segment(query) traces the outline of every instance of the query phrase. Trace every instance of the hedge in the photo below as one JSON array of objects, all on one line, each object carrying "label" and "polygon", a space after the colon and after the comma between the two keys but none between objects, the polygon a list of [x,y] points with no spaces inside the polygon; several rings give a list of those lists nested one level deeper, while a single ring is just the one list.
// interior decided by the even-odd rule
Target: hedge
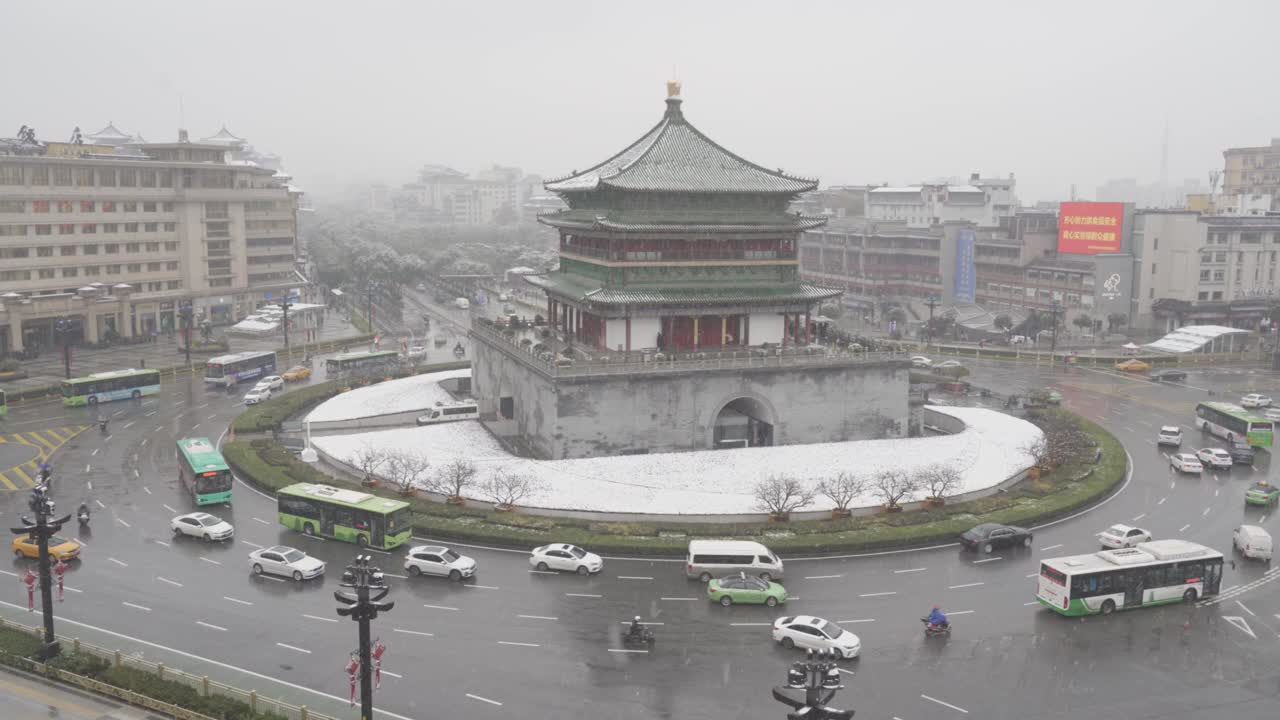
[{"label": "hedge", "polygon": [[[48,662],[49,666],[56,668],[207,716],[227,720],[287,720],[286,716],[276,713],[252,711],[248,703],[228,696],[213,694],[204,697],[193,687],[181,681],[164,679],[152,671],[124,666],[118,667],[105,659],[84,651],[76,652],[63,643],[63,652]],[[33,658],[42,645],[42,640],[30,633],[3,626],[0,630],[0,662],[25,669],[29,666],[19,662],[15,658]]]},{"label": "hedge", "polygon": [[[961,532],[983,521],[1029,525],[1060,517],[1098,501],[1115,489],[1125,476],[1127,461],[1123,448],[1115,437],[1088,420],[1057,409],[1046,412],[1063,413],[1081,426],[1103,450],[1102,459],[1096,466],[1086,460],[1063,466],[992,496],[930,509],[838,519],[771,523],[610,522],[510,513],[450,505],[421,498],[411,498],[416,533],[437,539],[521,548],[554,540],[587,546],[597,551],[657,556],[682,556],[691,537],[747,538],[765,541],[772,549],[794,554],[854,552],[952,541]],[[298,481],[356,485],[316,470],[270,440],[228,442],[222,450],[229,464],[245,479],[271,491]],[[370,492],[403,500],[395,491],[379,488]]]}]

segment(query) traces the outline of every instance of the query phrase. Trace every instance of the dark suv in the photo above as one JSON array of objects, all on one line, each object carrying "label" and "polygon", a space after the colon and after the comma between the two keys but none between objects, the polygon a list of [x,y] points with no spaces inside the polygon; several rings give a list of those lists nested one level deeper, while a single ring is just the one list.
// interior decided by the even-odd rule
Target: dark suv
[{"label": "dark suv", "polygon": [[960,539],[962,546],[969,550],[977,550],[983,552],[990,552],[994,549],[1002,547],[1021,546],[1030,547],[1033,537],[1031,531],[1024,528],[993,523],[983,523],[961,534]]},{"label": "dark suv", "polygon": [[1246,443],[1237,442],[1227,449],[1233,460],[1233,464],[1253,465],[1255,458],[1255,453],[1251,446]]}]

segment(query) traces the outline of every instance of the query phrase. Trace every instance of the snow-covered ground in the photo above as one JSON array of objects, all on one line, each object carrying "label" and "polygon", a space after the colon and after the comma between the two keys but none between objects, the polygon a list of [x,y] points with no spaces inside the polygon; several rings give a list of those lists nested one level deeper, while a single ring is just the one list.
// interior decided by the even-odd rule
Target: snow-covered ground
[{"label": "snow-covered ground", "polygon": [[[1029,422],[990,409],[933,407],[939,412],[954,416],[966,424],[966,430],[953,435],[927,437],[547,461],[522,459],[510,454],[476,421],[313,438],[313,443],[323,454],[350,464],[356,452],[364,446],[420,453],[438,469],[458,457],[474,462],[482,478],[498,468],[535,477],[541,489],[520,504],[528,507],[625,513],[666,514],[751,514],[761,512],[752,494],[753,485],[773,474],[785,474],[811,484],[844,470],[871,478],[885,467],[910,471],[942,463],[962,471],[961,494],[997,485],[1033,464],[1028,449],[1042,434]],[[820,494],[806,510],[827,510],[834,505]],[[852,504],[861,507],[881,504],[870,491]],[[923,499],[925,491],[903,500]],[[474,499],[488,500],[473,491]]]},{"label": "snow-covered ground", "polygon": [[350,420],[417,411],[432,407],[438,402],[446,403],[454,400],[449,393],[439,386],[440,381],[470,376],[470,368],[424,374],[383,382],[337,395],[318,406],[308,414],[306,420],[313,422],[328,422]]}]

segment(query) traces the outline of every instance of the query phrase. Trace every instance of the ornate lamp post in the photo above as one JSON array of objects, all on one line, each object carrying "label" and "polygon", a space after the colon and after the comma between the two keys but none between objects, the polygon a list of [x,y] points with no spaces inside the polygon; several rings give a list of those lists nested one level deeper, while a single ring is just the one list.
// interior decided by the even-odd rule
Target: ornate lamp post
[{"label": "ornate lamp post", "polygon": [[21,517],[23,527],[14,527],[10,530],[16,535],[29,535],[37,541],[38,549],[38,566],[44,629],[44,646],[39,652],[40,659],[47,659],[56,656],[60,650],[54,631],[53,616],[53,595],[51,566],[48,541],[51,536],[55,535],[70,518],[69,514],[57,519],[50,519],[55,511],[54,501],[48,497],[48,485],[42,484],[34,488],[27,507],[36,515],[34,524],[26,515]]},{"label": "ornate lamp post", "polygon": [[71,322],[66,318],[62,318],[57,320],[54,327],[56,335],[61,345],[64,363],[65,378],[71,379],[71,357],[70,338]]},{"label": "ornate lamp post", "polygon": [[[793,709],[787,716],[788,720],[849,720],[856,712],[852,710],[840,710],[826,706],[843,687],[840,678],[835,655],[826,651],[817,652],[809,650],[805,661],[793,663],[788,671],[786,685],[773,687],[772,694],[775,699]],[[804,698],[797,697],[802,689]]]},{"label": "ornate lamp post", "polygon": [[370,621],[376,618],[379,612],[389,612],[394,606],[394,601],[381,602],[390,591],[379,568],[372,566],[370,556],[364,555],[356,557],[352,564],[348,565],[342,576],[341,587],[353,589],[354,593],[339,590],[334,592],[335,599],[344,605],[337,607],[337,615],[350,618],[358,623],[359,633],[359,663],[361,706],[361,720],[372,720],[373,702],[372,648],[370,642]]},{"label": "ornate lamp post", "polygon": [[186,360],[186,364],[190,367],[191,363],[191,336],[193,313],[193,307],[190,300],[183,300],[179,308],[181,320],[182,318]]},{"label": "ornate lamp post", "polygon": [[926,330],[926,348],[930,347],[932,341],[934,329],[934,311],[939,299],[936,295],[929,295],[927,302],[929,310],[929,318]]}]

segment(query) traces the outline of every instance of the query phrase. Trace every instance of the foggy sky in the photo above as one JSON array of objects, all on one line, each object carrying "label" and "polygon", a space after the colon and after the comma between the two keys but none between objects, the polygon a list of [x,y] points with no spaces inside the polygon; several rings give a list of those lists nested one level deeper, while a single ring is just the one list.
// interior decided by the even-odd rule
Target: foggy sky
[{"label": "foggy sky", "polygon": [[1280,133],[1280,94],[1275,91],[1274,35],[1280,2],[929,2],[666,2],[343,2],[165,1],[114,0],[90,3],[43,1],[5,4],[0,135],[13,136],[21,124],[34,125],[43,140],[66,140],[76,124],[89,133],[110,121],[153,142],[176,139],[181,101],[192,139],[214,134],[222,124],[257,147],[283,156],[296,184],[315,195],[370,181],[402,184],[424,163],[448,164],[468,173],[497,162],[549,177],[590,166],[635,140],[661,117],[667,79],[674,73],[683,82],[686,118],[727,148],[767,167],[821,179],[822,184],[903,183],[980,171],[986,176],[1016,175],[1022,201],[1064,199],[1073,183],[1086,199],[1103,180],[1122,177],[1159,180],[1163,125],[1169,120],[1169,180],[1206,179],[1228,146],[1264,145]]}]

